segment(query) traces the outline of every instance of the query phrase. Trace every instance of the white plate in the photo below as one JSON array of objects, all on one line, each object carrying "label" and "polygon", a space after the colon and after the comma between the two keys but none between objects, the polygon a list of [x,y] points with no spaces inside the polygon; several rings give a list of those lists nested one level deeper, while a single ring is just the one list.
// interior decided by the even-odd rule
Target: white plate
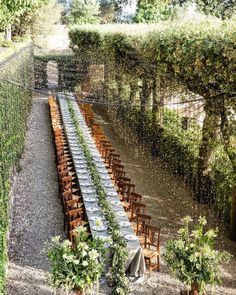
[{"label": "white plate", "polygon": [[100,174],[108,175],[106,174],[108,173],[106,169],[102,168],[99,168],[97,169]]},{"label": "white plate", "polygon": [[92,186],[92,183],[90,182],[80,182],[80,185],[83,186]]},{"label": "white plate", "polygon": [[103,180],[111,180],[110,176],[108,175],[102,175],[101,178]]},{"label": "white plate", "polygon": [[84,201],[87,202],[92,203],[97,201],[97,199],[92,197],[87,197],[89,198],[84,198]]},{"label": "white plate", "polygon": [[90,177],[83,175],[78,176],[78,179],[81,180],[88,180],[89,178]]},{"label": "white plate", "polygon": [[83,156],[74,156],[74,159],[77,160],[85,160]]},{"label": "white plate", "polygon": [[80,166],[78,165],[85,166],[85,160],[81,159],[82,160],[76,159],[75,159],[74,163],[75,161],[75,165],[77,165]]},{"label": "white plate", "polygon": [[126,216],[126,215],[125,211],[118,211],[114,213],[116,214],[116,215],[121,217]]},{"label": "white plate", "polygon": [[76,168],[81,169],[85,169],[86,167],[87,166],[83,165],[75,163]]},{"label": "white plate", "polygon": [[96,166],[99,168],[104,168],[104,164],[100,163],[96,163]]},{"label": "white plate", "polygon": [[89,194],[94,193],[95,193],[95,191],[91,189],[83,189],[83,193]]},{"label": "white plate", "polygon": [[126,221],[122,221],[120,222],[119,223],[120,227],[129,227],[130,226],[130,222]]},{"label": "white plate", "polygon": [[85,169],[80,169],[78,172],[78,174],[88,174],[88,171]]},{"label": "white plate", "polygon": [[119,201],[114,200],[114,201],[109,202],[113,205],[114,205],[118,206],[121,205],[121,202]]},{"label": "white plate", "polygon": [[114,185],[110,183],[106,183],[105,185],[104,183],[104,187],[109,188],[113,188],[114,186]]},{"label": "white plate", "polygon": [[138,239],[138,237],[137,236],[128,234],[129,235],[125,235],[124,238],[129,241],[137,241]]},{"label": "white plate", "polygon": [[107,227],[103,225],[97,226],[95,225],[91,228],[95,231],[99,231],[97,232],[106,231],[107,229]]},{"label": "white plate", "polygon": [[118,197],[118,194],[115,192],[108,192],[105,194],[109,197]]},{"label": "white plate", "polygon": [[100,220],[98,221],[102,221],[105,219],[103,217],[99,216],[92,215],[94,216],[90,216],[89,219],[89,220],[94,221],[94,222]]},{"label": "white plate", "polygon": [[89,212],[95,212],[99,211],[99,207],[88,207],[86,210]]}]

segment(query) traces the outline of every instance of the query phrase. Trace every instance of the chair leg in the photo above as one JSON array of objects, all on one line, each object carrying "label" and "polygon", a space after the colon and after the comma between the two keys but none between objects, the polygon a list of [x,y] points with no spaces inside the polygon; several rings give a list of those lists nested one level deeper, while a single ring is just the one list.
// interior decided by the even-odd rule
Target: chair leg
[{"label": "chair leg", "polygon": [[151,276],[151,259],[148,259],[149,267],[149,279]]}]

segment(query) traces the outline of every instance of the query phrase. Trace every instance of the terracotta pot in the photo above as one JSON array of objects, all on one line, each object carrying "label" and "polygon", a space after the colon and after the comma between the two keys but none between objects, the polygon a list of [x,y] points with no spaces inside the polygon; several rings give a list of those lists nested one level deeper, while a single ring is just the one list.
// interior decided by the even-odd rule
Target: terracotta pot
[{"label": "terracotta pot", "polygon": [[193,283],[191,287],[191,289],[192,295],[198,295],[199,287],[197,283]]},{"label": "terracotta pot", "polygon": [[193,283],[191,287],[191,291],[188,292],[187,290],[182,290],[180,291],[180,295],[198,295],[199,293],[198,294],[199,290],[199,287],[197,283]]},{"label": "terracotta pot", "polygon": [[75,289],[74,292],[75,295],[84,295],[83,291],[79,290],[80,289]]}]

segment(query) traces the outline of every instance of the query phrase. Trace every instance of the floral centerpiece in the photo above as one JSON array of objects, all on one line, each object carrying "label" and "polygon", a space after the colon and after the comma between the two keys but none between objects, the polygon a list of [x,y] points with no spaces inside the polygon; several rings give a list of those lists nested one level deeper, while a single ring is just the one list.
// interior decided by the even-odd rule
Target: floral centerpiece
[{"label": "floral centerpiece", "polygon": [[53,238],[49,246],[48,255],[51,265],[51,271],[49,277],[51,285],[57,289],[62,287],[66,290],[68,295],[69,290],[76,290],[78,294],[82,294],[93,286],[93,284],[98,282],[104,268],[104,258],[105,252],[104,241],[97,239],[91,239],[83,226],[79,226],[76,230],[76,235],[75,237],[76,241],[74,245],[68,240],[62,241],[59,236]]},{"label": "floral centerpiece", "polygon": [[173,275],[187,286],[189,291],[191,288],[191,294],[197,295],[198,294],[204,294],[206,291],[206,285],[208,284],[212,286],[212,291],[214,286],[220,282],[220,265],[223,261],[228,262],[231,256],[226,252],[222,252],[214,249],[215,239],[217,235],[217,230],[211,230],[205,231],[206,220],[204,217],[200,217],[193,230],[189,230],[189,225],[193,220],[188,215],[182,220],[185,226],[178,231],[180,236],[179,239],[171,240],[167,243],[166,249],[163,256]]}]

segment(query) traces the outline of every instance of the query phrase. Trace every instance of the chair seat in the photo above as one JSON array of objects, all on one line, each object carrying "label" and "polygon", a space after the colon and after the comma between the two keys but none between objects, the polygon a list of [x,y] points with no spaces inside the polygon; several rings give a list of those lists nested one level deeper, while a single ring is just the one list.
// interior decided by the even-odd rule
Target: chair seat
[{"label": "chair seat", "polygon": [[[131,222],[130,218],[131,219],[132,212],[128,211],[130,212],[126,212],[127,216]],[[133,215],[133,218],[137,217],[136,216],[135,212]]]},{"label": "chair seat", "polygon": [[159,252],[151,249],[145,249],[147,248],[143,249],[143,251],[144,257],[150,259],[151,258],[159,255]]},{"label": "chair seat", "polygon": [[[70,171],[68,172],[69,176],[72,176],[77,175],[76,174],[76,172]],[[73,178],[73,176],[72,179],[73,180],[76,179],[76,177],[74,177],[74,179]]]},{"label": "chair seat", "polygon": [[78,190],[80,189],[72,188],[72,193],[75,193],[80,191]]},{"label": "chair seat", "polygon": [[145,242],[145,237],[143,236],[138,236],[138,237],[140,244],[144,244]]},{"label": "chair seat", "polygon": [[72,200],[77,200],[81,199],[81,196],[77,195],[72,195]]},{"label": "chair seat", "polygon": [[131,203],[127,202],[124,201],[122,202],[121,203],[124,208],[128,208],[130,204]]}]

